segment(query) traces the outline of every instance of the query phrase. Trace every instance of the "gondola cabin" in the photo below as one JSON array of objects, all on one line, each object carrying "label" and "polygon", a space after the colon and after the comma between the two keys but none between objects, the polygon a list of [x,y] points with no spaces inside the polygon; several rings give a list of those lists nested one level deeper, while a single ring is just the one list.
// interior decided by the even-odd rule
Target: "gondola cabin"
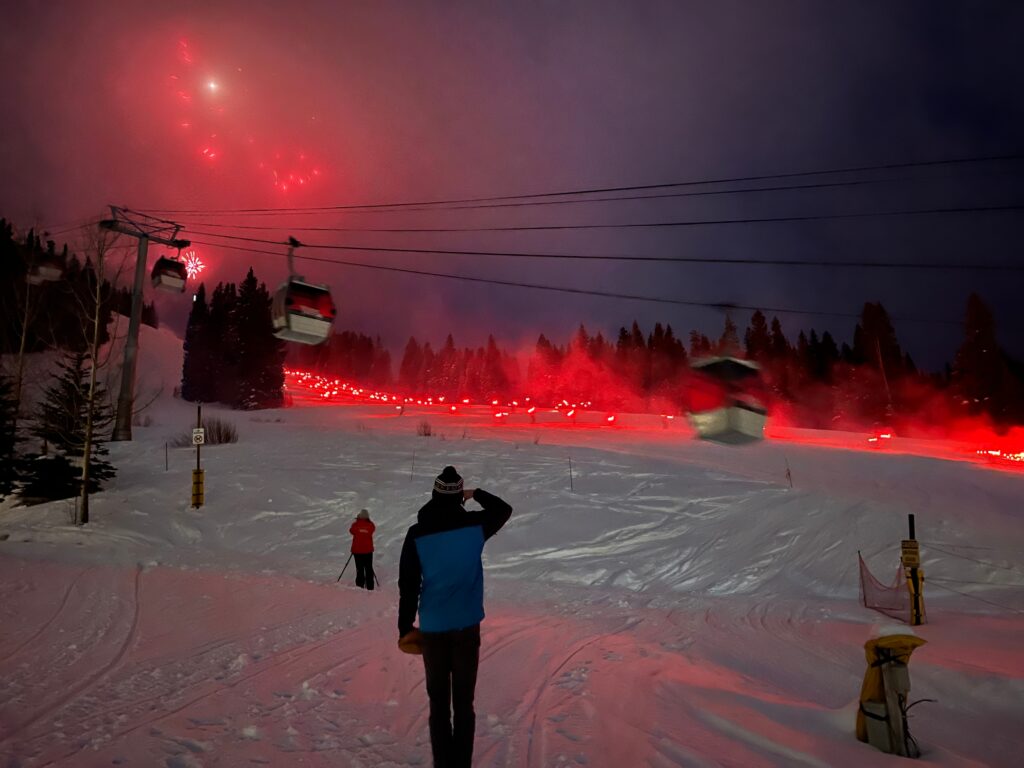
[{"label": "gondola cabin", "polygon": [[151,273],[152,287],[164,290],[178,292],[184,292],[186,288],[187,276],[187,269],[184,262],[161,256],[156,262]]},{"label": "gondola cabin", "polygon": [[717,357],[694,360],[691,364],[692,379],[689,391],[689,420],[701,439],[732,445],[748,443],[763,439],[767,413],[761,386],[759,366],[752,361],[728,357]]},{"label": "gondola cabin", "polygon": [[292,277],[279,288],[274,297],[272,310],[274,333],[278,338],[305,344],[318,344],[327,339],[330,334],[332,324],[336,316],[336,309],[329,290],[327,286],[305,282],[302,278]]}]

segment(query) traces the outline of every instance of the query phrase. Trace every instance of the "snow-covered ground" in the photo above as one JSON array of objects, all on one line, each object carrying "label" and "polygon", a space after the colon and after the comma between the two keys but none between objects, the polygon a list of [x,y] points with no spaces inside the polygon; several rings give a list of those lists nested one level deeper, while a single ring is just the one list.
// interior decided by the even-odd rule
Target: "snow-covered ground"
[{"label": "snow-covered ground", "polygon": [[[457,413],[348,404],[242,414],[203,408],[237,424],[240,442],[202,450],[208,493],[200,511],[188,508],[193,449],[165,449],[165,442],[191,428],[196,409],[169,397],[180,370],[180,341],[144,328],[142,368],[153,390],[165,389],[132,442],[110,446],[119,477],[92,502],[93,522],[81,529],[68,525],[68,503],[0,510],[0,762],[6,766],[430,766],[422,662],[396,649],[397,564],[402,540],[439,469],[451,462],[468,480],[509,500],[516,512],[486,549],[487,606],[478,689],[475,764],[482,766],[865,766],[899,762],[854,740],[854,713],[865,665],[863,643],[888,620],[858,604],[857,551],[886,581],[895,573],[908,513],[915,513],[923,552],[929,624],[915,629],[927,642],[911,661],[912,698],[937,699],[913,708],[912,730],[929,765],[1019,765],[1024,742],[1024,475],[906,453],[854,451],[777,441],[736,449],[694,442],[680,423],[665,429],[658,417],[622,415],[613,428],[494,422],[487,410]],[[382,587],[370,594],[336,578],[347,558],[349,521],[365,506],[378,526],[375,561]],[[432,423],[432,437],[416,435],[422,420]]]}]

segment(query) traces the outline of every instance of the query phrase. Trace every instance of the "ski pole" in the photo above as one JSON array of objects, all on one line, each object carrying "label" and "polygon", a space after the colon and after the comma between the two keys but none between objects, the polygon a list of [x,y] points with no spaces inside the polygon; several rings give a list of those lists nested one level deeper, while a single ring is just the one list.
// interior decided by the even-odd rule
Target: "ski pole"
[{"label": "ski pole", "polygon": [[341,573],[339,575],[337,582],[341,582],[340,581],[349,563],[352,559],[353,555],[351,553],[343,568]]}]

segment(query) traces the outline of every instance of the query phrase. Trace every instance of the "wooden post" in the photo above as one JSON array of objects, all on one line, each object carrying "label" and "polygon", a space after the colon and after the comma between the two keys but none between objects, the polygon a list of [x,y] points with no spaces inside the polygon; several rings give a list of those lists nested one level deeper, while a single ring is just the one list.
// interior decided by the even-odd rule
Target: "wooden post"
[{"label": "wooden post", "polygon": [[919,544],[916,539],[915,514],[909,514],[909,539],[903,541],[901,545],[901,559],[907,580],[911,599],[910,614],[910,625],[921,625],[924,621],[924,609],[922,589],[924,572],[920,567],[920,557]]},{"label": "wooden post", "polygon": [[892,753],[901,756],[907,756],[907,743],[902,701],[907,691],[901,691],[900,678],[906,675],[899,675],[899,671],[905,672],[906,666],[894,660],[884,662],[881,666],[881,671],[887,711],[887,722],[889,731]]},{"label": "wooden post", "polygon": [[571,455],[569,458],[569,466],[570,488],[571,492],[574,492],[573,481],[573,477],[572,466]]}]

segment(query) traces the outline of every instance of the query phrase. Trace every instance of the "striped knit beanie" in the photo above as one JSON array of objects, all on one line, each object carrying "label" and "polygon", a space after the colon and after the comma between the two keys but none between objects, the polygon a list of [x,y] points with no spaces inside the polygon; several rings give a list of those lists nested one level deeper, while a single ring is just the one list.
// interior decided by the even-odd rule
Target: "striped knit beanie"
[{"label": "striped knit beanie", "polygon": [[433,490],[440,494],[451,495],[462,494],[464,485],[461,477],[453,466],[446,466],[440,475],[435,479],[434,483]]}]

